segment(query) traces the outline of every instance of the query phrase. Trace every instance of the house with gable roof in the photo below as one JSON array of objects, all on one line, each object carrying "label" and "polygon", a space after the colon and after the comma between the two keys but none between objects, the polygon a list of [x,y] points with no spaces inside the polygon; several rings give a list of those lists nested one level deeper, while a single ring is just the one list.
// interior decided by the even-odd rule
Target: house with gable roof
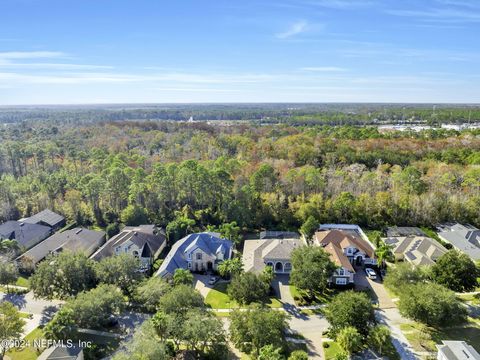
[{"label": "house with gable roof", "polygon": [[354,278],[355,271],[354,266],[376,266],[377,262],[373,245],[361,236],[361,233],[354,229],[346,228],[338,228],[324,229],[322,228],[314,234],[313,241],[314,245],[323,247],[326,252],[330,254],[332,261],[338,266],[337,270],[333,273],[329,281],[331,284],[343,286],[353,286],[355,277]]},{"label": "house with gable roof", "polygon": [[193,272],[216,271],[219,264],[224,261],[232,258],[233,250],[233,243],[229,240],[220,238],[219,233],[203,232],[190,234],[176,242],[172,247],[156,274],[164,278],[168,278],[172,277],[176,269],[187,269]]}]

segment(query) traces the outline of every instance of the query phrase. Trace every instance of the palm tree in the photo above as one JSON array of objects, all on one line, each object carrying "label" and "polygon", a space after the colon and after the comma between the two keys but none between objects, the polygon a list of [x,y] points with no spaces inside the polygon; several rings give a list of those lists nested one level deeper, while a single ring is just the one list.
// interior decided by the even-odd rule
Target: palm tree
[{"label": "palm tree", "polygon": [[386,261],[393,261],[394,257],[393,251],[393,247],[392,245],[388,245],[384,243],[377,248],[375,252],[376,255],[381,268],[385,268],[385,265]]},{"label": "palm tree", "polygon": [[217,269],[219,273],[222,277],[232,277],[239,274],[243,272],[243,266],[242,262],[240,258],[233,258],[235,259],[226,260],[219,264],[217,268]]}]

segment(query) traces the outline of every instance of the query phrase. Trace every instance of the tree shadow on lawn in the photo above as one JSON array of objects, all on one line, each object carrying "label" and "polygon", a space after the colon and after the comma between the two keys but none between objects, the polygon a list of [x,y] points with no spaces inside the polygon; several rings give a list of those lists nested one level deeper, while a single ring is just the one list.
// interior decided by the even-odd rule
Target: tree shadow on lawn
[{"label": "tree shadow on lawn", "polygon": [[42,312],[42,316],[40,320],[40,326],[43,326],[50,322],[56,313],[59,309],[59,307],[54,305],[50,305],[50,306],[45,307]]},{"label": "tree shadow on lawn", "polygon": [[25,307],[27,302],[26,302],[24,293],[21,295],[13,293],[8,293],[4,295],[2,300],[5,301],[7,301],[11,303],[17,307],[21,310]]}]

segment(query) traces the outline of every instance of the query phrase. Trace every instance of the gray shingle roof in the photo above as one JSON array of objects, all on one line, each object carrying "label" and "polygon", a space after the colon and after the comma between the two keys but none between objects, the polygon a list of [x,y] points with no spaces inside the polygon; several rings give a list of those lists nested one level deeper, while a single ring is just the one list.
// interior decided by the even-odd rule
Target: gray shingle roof
[{"label": "gray shingle roof", "polygon": [[[142,249],[143,247],[146,252],[144,245],[148,244],[148,247],[152,253],[146,257],[152,256],[158,252],[166,241],[166,237],[162,230],[153,225],[141,225],[136,227],[128,226],[123,229],[120,233],[108,240],[106,244],[91,256],[92,259],[97,260],[113,255],[115,247],[120,245],[128,241],[130,241]],[[143,252],[141,257],[144,257]]]},{"label": "gray shingle roof", "polygon": [[45,350],[38,358],[38,360],[75,360],[81,358],[80,354],[83,353],[83,349],[79,347],[75,346],[68,347],[66,346],[54,346]]},{"label": "gray shingle roof", "polygon": [[265,266],[265,262],[269,260],[282,260],[286,261],[290,260],[292,250],[303,245],[302,240],[293,238],[295,239],[272,239],[250,240],[246,240],[244,243],[243,260],[245,271],[250,271],[258,273],[262,271]]},{"label": "gray shingle roof", "polygon": [[51,234],[51,228],[47,226],[35,224],[26,223],[18,221],[11,220],[4,223],[0,225],[0,238],[5,239],[16,240],[19,245],[27,249],[31,248],[46,238]]},{"label": "gray shingle roof", "polygon": [[47,225],[51,227],[56,227],[60,225],[61,223],[65,221],[65,219],[63,216],[56,213],[48,209],[46,209],[28,218],[24,219],[24,222],[28,223],[37,224],[42,224]]},{"label": "gray shingle roof", "polygon": [[231,241],[226,239],[222,239],[211,233],[203,232],[205,233],[197,233],[191,234],[181,239],[174,244],[156,274],[156,276],[160,276],[164,277],[168,274],[173,275],[176,269],[180,268],[187,269],[187,261],[185,257],[185,253],[192,251],[196,248],[201,248],[206,254],[217,255],[220,251],[223,255],[224,259],[229,259],[233,245]]},{"label": "gray shingle roof", "polygon": [[480,354],[470,345],[464,341],[449,341],[443,340],[442,343],[444,344],[436,345],[437,349],[449,360],[480,360]]},{"label": "gray shingle roof", "polygon": [[45,258],[49,253],[63,250],[67,250],[76,253],[85,253],[86,256],[90,256],[104,241],[105,236],[105,232],[97,231],[81,228],[76,228],[62,232],[54,234],[39,244],[29,250],[20,256],[19,259],[23,257],[29,257],[36,263]]},{"label": "gray shingle roof", "polygon": [[463,252],[469,256],[474,260],[480,260],[480,230],[476,228],[469,225],[465,226],[460,224],[454,224],[454,225],[442,227],[444,231],[439,232],[438,234],[441,238],[447,242],[451,243],[455,248]]}]

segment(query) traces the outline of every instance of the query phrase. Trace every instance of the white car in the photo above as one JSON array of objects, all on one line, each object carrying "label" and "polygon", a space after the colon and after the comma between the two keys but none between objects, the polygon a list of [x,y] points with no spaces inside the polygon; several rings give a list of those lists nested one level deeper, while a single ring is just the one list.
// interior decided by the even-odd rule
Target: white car
[{"label": "white car", "polygon": [[367,275],[367,277],[373,280],[377,279],[376,278],[376,274],[375,271],[371,268],[366,268],[365,271]]},{"label": "white car", "polygon": [[211,277],[208,282],[209,285],[214,285],[218,280],[218,278],[216,277]]}]

